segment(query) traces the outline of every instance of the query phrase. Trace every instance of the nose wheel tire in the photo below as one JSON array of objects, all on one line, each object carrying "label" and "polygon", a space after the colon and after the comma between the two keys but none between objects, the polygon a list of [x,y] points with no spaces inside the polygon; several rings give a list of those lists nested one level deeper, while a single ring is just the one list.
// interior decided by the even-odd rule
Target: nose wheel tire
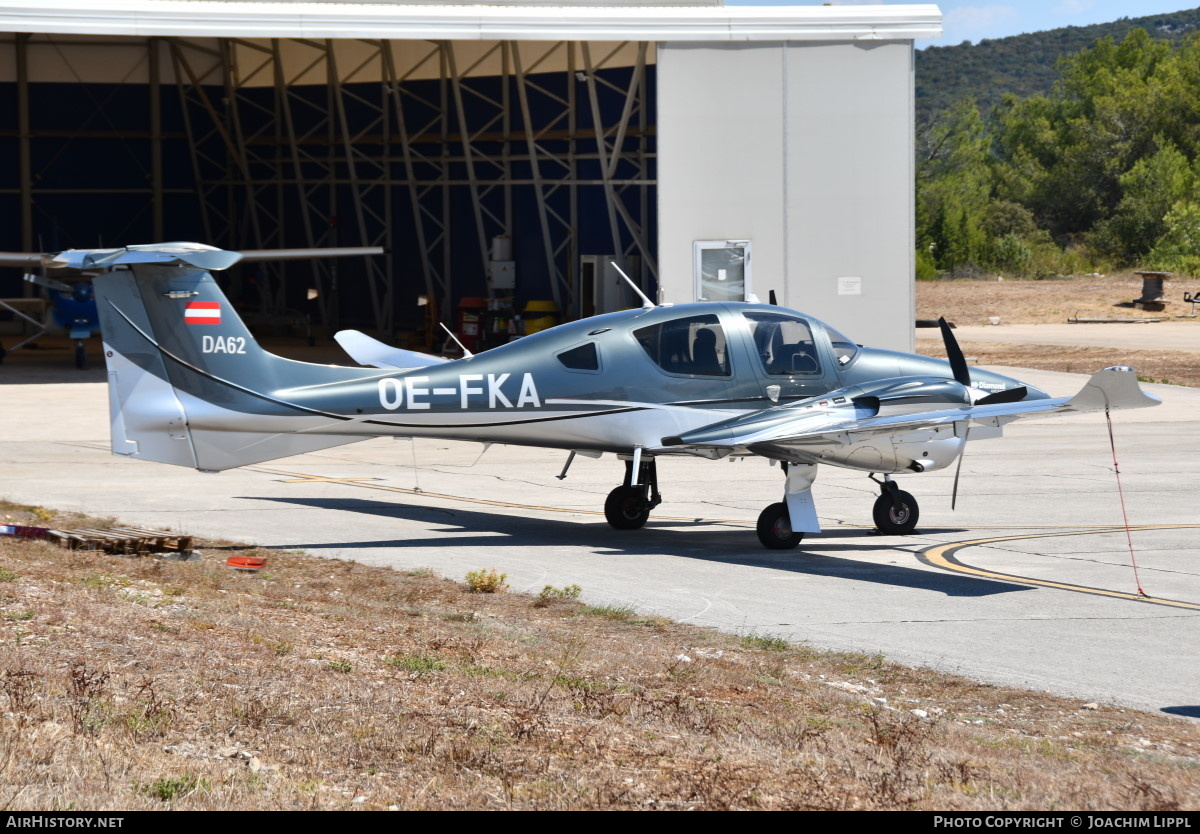
[{"label": "nose wheel tire", "polygon": [[651,507],[643,489],[624,485],[616,488],[609,494],[605,502],[604,510],[606,519],[614,529],[623,530],[641,529],[647,521]]},{"label": "nose wheel tire", "polygon": [[911,494],[897,489],[894,494],[886,492],[877,498],[873,507],[873,519],[876,526],[881,532],[896,535],[910,534],[915,528],[919,517],[919,508],[916,500]]},{"label": "nose wheel tire", "polygon": [[759,516],[756,529],[759,540],[767,549],[788,549],[795,548],[803,538],[804,534],[793,532],[791,525],[790,517],[786,504],[781,502],[767,506]]}]

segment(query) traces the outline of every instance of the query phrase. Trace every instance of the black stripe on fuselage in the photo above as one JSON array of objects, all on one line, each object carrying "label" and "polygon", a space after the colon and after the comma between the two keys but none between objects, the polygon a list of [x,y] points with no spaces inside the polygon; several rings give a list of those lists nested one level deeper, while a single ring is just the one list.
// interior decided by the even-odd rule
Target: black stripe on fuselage
[{"label": "black stripe on fuselage", "polygon": [[375,420],[362,420],[365,424],[392,426],[400,428],[429,428],[433,427],[450,429],[463,428],[490,428],[575,419],[585,417],[602,416],[648,410],[647,406],[631,406],[599,411],[590,411],[573,414],[530,418],[488,423],[457,424],[449,423],[434,424],[422,423],[403,423]]},{"label": "black stripe on fuselage", "polygon": [[152,346],[168,359],[212,381],[270,403],[294,409],[303,413],[351,422],[356,421],[366,424],[407,428],[489,428],[599,416],[647,410],[645,406],[631,406],[606,410],[582,412],[577,414],[542,417],[485,423],[457,424],[402,423],[372,419],[359,420],[355,417],[318,410],[271,397],[217,376],[175,355],[156,342],[150,335],[146,333],[110,300],[109,305],[137,332]]},{"label": "black stripe on fuselage", "polygon": [[137,332],[152,346],[167,358],[207,379],[264,401],[290,408],[309,414],[347,421],[353,420],[353,418],[302,406],[277,399],[216,376],[172,353],[158,343],[135,323],[109,299],[108,304]]}]

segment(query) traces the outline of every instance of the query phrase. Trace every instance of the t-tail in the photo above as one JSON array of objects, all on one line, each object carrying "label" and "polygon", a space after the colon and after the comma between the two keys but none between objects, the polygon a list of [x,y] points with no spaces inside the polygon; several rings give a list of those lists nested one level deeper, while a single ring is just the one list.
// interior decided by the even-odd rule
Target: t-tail
[{"label": "t-tail", "polygon": [[350,428],[356,418],[303,404],[304,397],[280,396],[277,392],[352,382],[380,375],[378,370],[319,365],[293,361],[268,353],[259,346],[209,272],[228,268],[242,258],[240,254],[193,243],[167,243],[108,250],[71,250],[57,256],[62,266],[109,270],[94,279],[108,372],[113,453],[213,472],[352,442],[370,436]]}]

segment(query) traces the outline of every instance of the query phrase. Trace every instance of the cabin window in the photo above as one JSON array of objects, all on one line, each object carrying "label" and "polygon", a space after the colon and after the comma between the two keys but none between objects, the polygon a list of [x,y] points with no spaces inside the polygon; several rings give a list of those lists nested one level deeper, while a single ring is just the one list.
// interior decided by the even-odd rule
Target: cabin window
[{"label": "cabin window", "polygon": [[771,312],[748,312],[743,314],[750,324],[753,343],[764,371],[769,375],[796,376],[820,376],[821,366],[810,326],[807,321],[791,315]]},{"label": "cabin window", "polygon": [[563,366],[571,370],[590,371],[598,371],[600,367],[598,350],[595,342],[588,342],[557,354],[557,358]]},{"label": "cabin window", "polygon": [[723,331],[715,315],[701,315],[677,319],[634,330],[634,336],[650,358],[667,373],[706,376],[730,376],[730,371],[726,343]]}]

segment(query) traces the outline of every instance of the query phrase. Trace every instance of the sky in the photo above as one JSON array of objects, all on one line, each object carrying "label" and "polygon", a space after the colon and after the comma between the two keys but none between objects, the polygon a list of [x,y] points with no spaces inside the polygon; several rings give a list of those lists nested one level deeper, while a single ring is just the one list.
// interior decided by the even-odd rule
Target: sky
[{"label": "sky", "polygon": [[[984,38],[995,38],[1068,26],[1079,26],[1113,21],[1123,17],[1139,17],[1200,7],[1199,0],[909,0],[908,3],[935,2],[943,12],[943,36],[939,39],[916,41],[917,48],[932,45],[956,45],[967,40],[976,42]],[[725,5],[819,5],[814,2],[793,2],[789,0],[724,0]],[[832,0],[834,5],[865,5],[867,0]],[[875,3],[887,5],[901,5],[890,0],[870,0]]]}]

